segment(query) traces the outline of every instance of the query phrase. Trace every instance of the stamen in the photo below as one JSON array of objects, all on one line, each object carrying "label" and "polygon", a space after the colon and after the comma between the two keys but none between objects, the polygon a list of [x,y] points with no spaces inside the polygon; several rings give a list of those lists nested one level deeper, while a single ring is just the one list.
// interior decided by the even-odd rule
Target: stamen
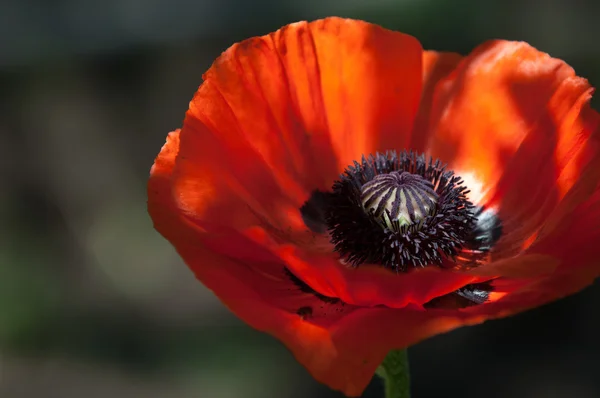
[{"label": "stamen", "polygon": [[[347,168],[334,185],[332,192],[328,197],[325,218],[331,241],[344,260],[353,266],[367,263],[380,264],[398,271],[405,271],[410,266],[442,265],[444,256],[454,260],[461,252],[475,225],[474,205],[465,197],[468,191],[462,184],[462,180],[446,169],[440,161],[426,160],[424,155],[404,152],[389,152],[365,157]],[[470,264],[477,263],[470,257]]]},{"label": "stamen", "polygon": [[389,152],[365,157],[347,168],[333,187],[332,192],[315,191],[299,210],[307,227],[316,234],[329,234],[330,240],[340,254],[340,261],[351,266],[358,266],[363,263],[379,264],[397,271],[407,270],[409,266],[425,266],[434,265],[457,268],[470,268],[479,266],[489,261],[490,252],[502,234],[502,223],[494,210],[474,206],[465,196],[469,192],[462,180],[439,161],[409,152]]}]

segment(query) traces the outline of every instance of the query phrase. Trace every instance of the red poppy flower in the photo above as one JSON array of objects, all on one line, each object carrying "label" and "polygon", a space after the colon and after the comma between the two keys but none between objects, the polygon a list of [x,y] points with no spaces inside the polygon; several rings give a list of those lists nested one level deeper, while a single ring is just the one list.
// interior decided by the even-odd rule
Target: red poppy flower
[{"label": "red poppy flower", "polygon": [[387,353],[449,330],[526,310],[575,292],[590,284],[600,271],[596,245],[600,238],[600,116],[588,106],[593,88],[564,63],[521,42],[493,41],[483,44],[467,56],[423,50],[415,38],[360,21],[332,18],[291,24],[274,33],[235,44],[215,61],[191,102],[182,129],[171,132],[152,169],[148,189],[148,207],[156,229],[172,243],[197,277],[245,322],[280,339],[316,379],[350,396],[360,395]]}]

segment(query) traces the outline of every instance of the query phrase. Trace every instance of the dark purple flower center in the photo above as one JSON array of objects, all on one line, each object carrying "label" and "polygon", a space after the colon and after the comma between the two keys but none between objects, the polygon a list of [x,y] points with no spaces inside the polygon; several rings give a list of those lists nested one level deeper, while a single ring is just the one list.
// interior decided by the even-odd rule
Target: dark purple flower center
[{"label": "dark purple flower center", "polygon": [[423,267],[431,265],[457,267],[471,267],[483,264],[487,254],[501,234],[501,222],[490,210],[475,206],[467,199],[468,189],[463,185],[463,181],[438,160],[404,151],[399,153],[393,152],[368,156],[348,167],[333,185],[331,193],[316,191],[300,210],[307,226],[316,233],[328,233],[335,249],[343,260],[353,266],[358,266],[364,263],[378,264],[396,271],[405,271],[412,267]]}]

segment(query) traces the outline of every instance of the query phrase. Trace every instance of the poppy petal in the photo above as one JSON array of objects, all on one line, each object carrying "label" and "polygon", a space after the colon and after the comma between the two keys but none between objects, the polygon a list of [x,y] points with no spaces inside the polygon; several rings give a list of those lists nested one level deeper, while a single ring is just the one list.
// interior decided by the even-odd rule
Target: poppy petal
[{"label": "poppy petal", "polygon": [[[596,112],[588,108],[590,116],[587,120],[593,121],[593,124],[597,127],[590,137],[583,149],[584,153],[579,158],[583,161],[573,166],[577,166],[578,174],[574,181],[573,176],[569,176],[570,173],[562,173],[568,176],[564,179],[560,178],[558,183],[564,183],[570,187],[554,211],[548,216],[539,232],[536,232],[535,237],[531,242],[532,245],[535,241],[542,240],[547,234],[556,230],[560,231],[560,223],[571,218],[575,209],[590,198],[600,181],[600,138],[600,115]],[[579,239],[579,234],[570,237],[573,239]]]},{"label": "poppy petal", "polygon": [[[318,60],[323,102],[333,146],[338,162],[339,171],[363,154],[404,147],[408,144],[410,131],[418,108],[421,91],[421,67],[422,49],[418,40],[411,36],[385,29],[368,23],[336,18],[328,18],[308,24],[314,44],[314,51]],[[300,32],[290,32],[292,37],[302,33],[303,27],[299,26]]]},{"label": "poppy petal", "polygon": [[417,110],[421,84],[415,77],[421,73],[421,48],[419,42],[412,37],[363,22],[334,18],[308,23],[298,23],[287,26],[273,34],[247,40],[228,49],[203,76],[205,80],[192,101],[184,123],[182,139],[187,142],[182,148],[183,165],[175,178],[184,180],[181,187],[178,201],[185,210],[201,217],[207,212],[198,212],[197,194],[192,191],[186,181],[216,174],[227,185],[237,185],[232,189],[245,203],[252,199],[270,209],[275,199],[287,197],[286,212],[301,206],[313,189],[329,189],[343,167],[367,150],[386,149],[406,139]]},{"label": "poppy petal", "polygon": [[[332,18],[327,20],[290,25],[271,35],[250,39],[228,49],[210,68],[190,105],[180,137],[182,143],[172,179],[175,200],[185,215],[208,228],[226,225],[238,231],[259,225],[281,239],[304,246],[315,238],[304,224],[299,209],[314,188],[329,187],[339,172],[338,161],[349,144],[348,134],[366,139],[373,148],[390,139],[406,139],[418,105],[420,82],[411,77],[420,73],[421,47],[415,38],[362,22]],[[355,143],[357,148],[364,147],[362,138]]]},{"label": "poppy petal", "polygon": [[527,246],[523,246],[524,240],[537,232],[578,180],[583,170],[589,167],[589,163],[600,154],[591,134],[598,124],[589,105],[592,90],[585,80],[572,76],[560,83],[545,110],[527,136],[514,156],[509,162],[490,202],[497,203],[499,216],[503,221],[506,232],[505,237],[498,242],[496,249],[505,256],[514,255]]},{"label": "poppy petal", "polygon": [[[506,233],[496,247],[496,254],[505,257],[516,254],[527,238],[531,236],[560,200],[574,180],[573,175],[585,159],[591,158],[585,147],[592,129],[585,127],[587,123],[581,115],[588,104],[592,91],[586,80],[578,77],[572,69],[562,61],[551,57],[522,42],[492,41],[481,46],[459,64],[455,72],[439,83],[434,94],[428,147],[430,152],[448,162],[455,171],[471,177],[485,188],[481,205],[496,207]],[[562,178],[564,183],[556,183]]]},{"label": "poppy petal", "polygon": [[422,66],[422,71],[423,87],[419,109],[414,124],[409,148],[414,151],[421,153],[427,150],[426,145],[429,139],[428,134],[432,134],[432,129],[429,128],[434,93],[437,86],[444,79],[451,74],[463,58],[460,54],[448,52],[423,51]]},{"label": "poppy petal", "polygon": [[398,273],[377,265],[364,264],[358,267],[350,267],[341,263],[335,253],[325,254],[313,254],[303,251],[291,246],[282,246],[279,251],[280,255],[291,271],[318,292],[329,296],[338,297],[343,301],[349,304],[366,307],[383,305],[394,308],[400,308],[410,304],[422,305],[432,299],[455,291],[469,284],[485,282],[491,279],[491,275],[481,275],[465,272],[442,269],[436,267],[416,268],[406,273]]},{"label": "poppy petal", "polygon": [[[475,312],[505,316],[544,304],[561,298],[581,290],[592,283],[600,274],[600,262],[597,256],[597,244],[600,240],[600,184],[597,184],[593,193],[587,200],[579,204],[568,217],[563,218],[559,224],[549,233],[534,243],[526,252],[534,254],[542,253],[546,256],[552,256],[558,263],[554,272],[541,278],[532,279],[528,284],[509,279],[499,281],[502,290],[511,292],[501,299],[487,305],[469,309]],[[531,254],[515,257],[516,261]],[[516,288],[511,291],[511,281]]]},{"label": "poppy petal", "polygon": [[[148,186],[148,209],[157,230],[175,245],[178,252],[200,280],[220,298],[222,302],[244,321],[258,330],[269,333],[284,343],[301,363],[319,380],[336,389],[354,391],[347,384],[346,376],[338,372],[332,365],[342,357],[332,342],[330,330],[331,323],[323,325],[308,321],[300,315],[285,308],[275,306],[264,297],[264,290],[252,289],[252,282],[261,266],[254,261],[236,261],[219,254],[213,247],[205,247],[202,243],[210,242],[194,224],[189,222],[180,213],[171,194],[171,179],[179,146],[180,131],[174,131],[168,135],[167,140],[153,166]],[[281,281],[274,280],[272,285],[279,289],[284,289],[287,285]],[[281,305],[282,290],[273,295]],[[264,289],[268,284],[264,283],[260,286]],[[269,280],[274,276],[264,275]],[[331,319],[331,314],[324,320]],[[305,293],[304,300],[308,299]]]},{"label": "poppy petal", "polygon": [[[336,348],[344,357],[338,357],[329,365],[348,378],[342,386],[332,386],[343,391],[352,396],[358,396],[368,384],[373,373],[389,351],[408,347],[432,336],[446,332],[462,326],[478,324],[487,320],[505,317],[551,302],[581,290],[592,283],[600,274],[600,263],[591,252],[591,240],[584,240],[576,247],[569,248],[583,250],[576,258],[562,257],[556,272],[543,278],[537,278],[515,284],[516,288],[508,294],[500,295],[499,299],[484,304],[456,310],[424,310],[410,306],[399,309],[383,307],[367,308],[355,311],[344,317],[331,328],[332,340]],[[594,232],[590,239],[600,240],[600,189],[592,202],[588,202],[581,210],[593,216],[595,224]],[[532,265],[536,261],[543,263],[548,261],[547,256],[533,255],[528,260],[529,254],[506,260],[511,263],[508,267],[514,269],[524,264]],[[317,379],[327,383],[324,379],[320,379],[315,373]]]},{"label": "poppy petal", "polygon": [[[528,134],[540,130],[537,125],[540,119],[556,113],[560,109],[552,109],[561,106],[564,112],[565,103],[557,103],[561,97],[568,101],[562,83],[572,86],[571,101],[573,102],[590,88],[583,79],[577,78],[572,69],[563,62],[537,50],[523,42],[490,41],[477,48],[461,62],[451,76],[439,83],[434,94],[428,147],[432,154],[450,163],[454,169],[476,172],[477,179],[492,187],[501,177],[502,171]],[[556,135],[558,130],[554,126],[547,134]],[[556,92],[561,90],[560,95],[552,102]]]},{"label": "poppy petal", "polygon": [[[333,322],[338,317],[352,310],[352,306],[337,307],[333,308],[331,304],[324,306],[315,295],[300,291],[286,272],[286,264],[266,249],[268,236],[261,228],[256,227],[243,231],[236,231],[229,227],[209,225],[182,214],[176,205],[172,192],[171,179],[173,175],[180,142],[180,130],[169,133],[166,141],[152,168],[148,186],[148,208],[156,229],[172,243],[188,265],[205,285],[217,292],[224,302],[228,303],[227,294],[239,295],[242,291],[246,295],[258,295],[266,305],[294,313],[302,307],[311,306],[314,318],[331,309],[326,319],[316,319],[321,322]],[[236,278],[242,282],[218,284],[217,276],[224,278]],[[245,287],[231,290],[231,286],[243,283]],[[205,273],[212,276],[208,279],[204,277]],[[211,280],[213,274],[217,279]],[[236,247],[233,252],[230,247]]]},{"label": "poppy petal", "polygon": [[147,203],[149,212],[155,228],[160,225],[169,227],[164,228],[173,239],[178,235],[180,222],[178,222],[179,217],[176,213],[175,218],[171,217],[176,212],[171,193],[171,178],[176,157],[179,151],[180,141],[180,130],[178,129],[168,134],[165,142],[150,171],[150,177],[147,187],[147,192],[148,198]]},{"label": "poppy petal", "polygon": [[[596,178],[594,184],[586,187],[579,187],[570,192],[574,197],[569,198],[569,212],[559,211],[561,217],[548,228],[544,226],[536,241],[525,250],[526,254],[512,258],[522,267],[535,268],[544,268],[550,262],[555,262],[554,270],[542,277],[531,278],[527,284],[505,275],[496,282],[501,290],[511,293],[489,306],[483,306],[473,311],[488,312],[506,311],[513,313],[558,299],[580,290],[593,282],[600,274],[600,261],[597,256],[597,244],[600,240],[600,176],[598,160],[596,158],[594,173]],[[528,258],[534,258],[546,264],[535,264],[524,262]],[[584,201],[577,199],[585,195]],[[546,260],[549,255],[553,261]],[[571,206],[575,201],[579,202]]]}]

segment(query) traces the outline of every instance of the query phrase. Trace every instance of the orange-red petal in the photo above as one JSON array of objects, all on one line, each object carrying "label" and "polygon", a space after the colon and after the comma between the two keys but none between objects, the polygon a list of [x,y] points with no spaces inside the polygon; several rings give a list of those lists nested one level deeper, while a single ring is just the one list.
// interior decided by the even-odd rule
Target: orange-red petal
[{"label": "orange-red petal", "polygon": [[596,124],[586,110],[592,91],[586,80],[578,77],[572,69],[563,62],[520,42],[492,41],[481,46],[461,62],[453,73],[439,82],[432,100],[428,147],[431,154],[449,163],[452,168],[484,187],[480,204],[496,208],[503,223],[505,237],[497,244],[496,255],[508,256],[516,254],[534,240],[536,231],[574,183],[580,170],[594,155],[589,146],[589,137]]},{"label": "orange-red petal", "polygon": [[479,275],[467,272],[441,269],[436,267],[418,268],[406,273],[396,273],[377,265],[371,265],[365,264],[358,267],[351,267],[340,262],[336,253],[331,253],[326,255],[309,253],[290,246],[280,248],[280,255],[292,272],[318,292],[327,296],[336,297],[347,303],[364,307],[371,307],[383,305],[393,308],[401,308],[411,304],[421,305],[435,298],[452,292],[468,284],[484,282],[492,278],[487,275]]},{"label": "orange-red petal", "polygon": [[[341,353],[333,343],[330,329],[332,325],[321,325],[307,321],[293,312],[275,305],[273,301],[265,300],[265,293],[251,283],[256,276],[270,267],[266,258],[256,255],[244,262],[228,258],[207,246],[213,238],[205,235],[195,224],[191,222],[179,211],[173,198],[170,184],[176,156],[179,151],[179,131],[170,133],[152,169],[148,187],[148,209],[157,230],[173,243],[178,252],[200,280],[220,298],[224,304],[243,320],[256,329],[267,332],[282,341],[293,353],[297,359],[301,363],[319,380],[335,388],[353,394],[365,387],[353,383],[342,370],[350,353]],[[281,285],[281,281],[273,280],[273,275],[261,275],[265,278],[262,288]],[[263,268],[257,258],[268,264]]]},{"label": "orange-red petal", "polygon": [[463,58],[460,54],[448,52],[438,52],[437,51],[423,51],[422,64],[422,75],[423,85],[418,113],[416,117],[411,135],[410,146],[406,149],[410,149],[419,153],[426,152],[429,140],[429,134],[433,134],[435,131],[429,127],[431,122],[433,98],[436,88],[440,82],[453,72],[459,63]]},{"label": "orange-red petal", "polygon": [[[548,303],[579,291],[592,283],[600,274],[600,261],[597,257],[594,242],[600,241],[600,184],[593,194],[574,211],[572,218],[565,219],[553,236],[549,236],[540,243],[532,247],[531,253],[507,260],[506,268],[513,269],[526,265],[536,268],[544,268],[549,261],[557,263],[553,272],[541,277],[537,275],[527,280],[521,279],[522,275],[512,283],[499,284],[497,298],[485,304],[456,310],[424,310],[411,306],[399,309],[380,307],[357,310],[345,316],[331,328],[332,340],[339,352],[349,356],[340,363],[336,361],[335,366],[343,366],[338,370],[347,376],[345,387],[340,389],[353,396],[359,395],[366,386],[376,368],[390,350],[405,348],[429,337],[466,325],[472,325],[492,319],[504,317]],[[578,232],[584,233],[581,239],[572,241],[570,245],[564,246],[564,238]]]},{"label": "orange-red petal", "polygon": [[243,41],[224,52],[204,75],[204,80],[190,104],[181,134],[181,152],[176,164],[172,183],[177,204],[188,216],[205,222],[226,225],[239,229],[260,225],[292,235],[299,240],[309,240],[298,209],[314,189],[329,189],[342,168],[363,153],[406,145],[417,109],[421,86],[421,46],[413,37],[363,22],[337,18],[328,18],[310,23],[302,22],[287,26],[272,34]]},{"label": "orange-red petal", "polygon": [[[232,157],[251,152],[248,156],[265,164],[286,193],[297,196],[301,189],[329,188],[342,167],[360,156],[364,151],[379,150],[402,145],[412,125],[417,109],[421,86],[420,80],[415,78],[421,72],[421,46],[413,37],[363,22],[336,18],[328,18],[310,23],[301,22],[289,25],[270,35],[250,39],[234,45],[221,55],[204,76],[205,81],[190,104],[186,125],[204,124],[209,131],[191,127],[197,135],[214,134],[223,148],[216,153],[222,156],[221,169],[227,170]],[[194,156],[201,160],[203,153]]]}]

